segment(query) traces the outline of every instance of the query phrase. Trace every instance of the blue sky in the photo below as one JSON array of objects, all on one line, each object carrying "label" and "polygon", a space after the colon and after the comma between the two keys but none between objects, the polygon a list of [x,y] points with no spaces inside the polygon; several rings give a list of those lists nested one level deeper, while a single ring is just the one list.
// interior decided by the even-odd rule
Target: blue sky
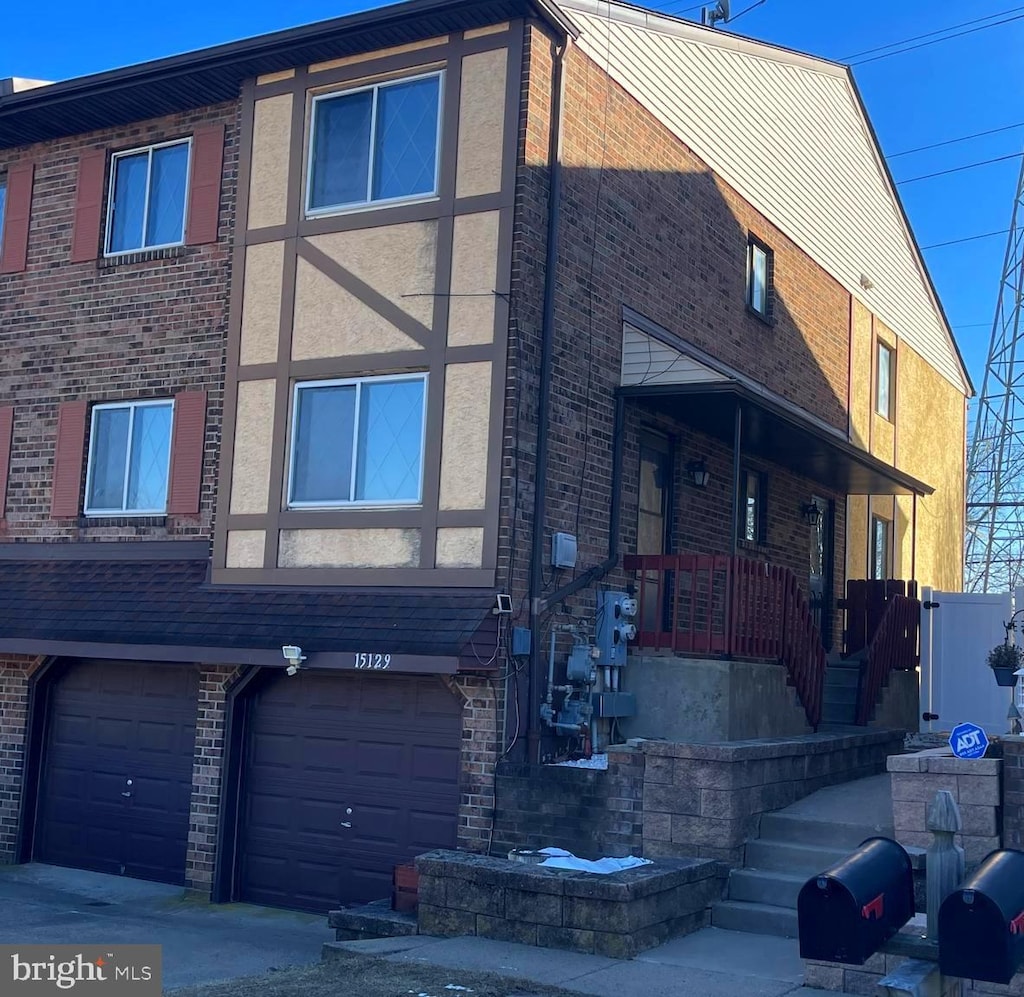
[{"label": "blue sky", "polygon": [[[375,5],[357,0],[304,0],[285,5],[259,0],[218,0],[214,3],[190,0],[133,7],[129,16],[97,18],[95,8],[66,0],[56,0],[45,6],[9,4],[0,41],[0,75],[63,79],[348,13]],[[1017,20],[855,68],[856,79],[886,155],[1024,121],[1024,19]],[[1005,11],[1012,17],[1024,11],[1011,0],[860,0],[856,3],[827,0],[768,0],[729,26],[738,33],[838,60],[868,49]],[[907,211],[921,246],[1008,228],[1020,160],[1011,160],[943,177],[899,186]],[[925,251],[925,256],[979,392],[1007,239],[1001,236]],[[1024,150],[1024,127],[1005,132],[913,155],[892,157],[889,162],[896,181]],[[678,11],[688,5],[678,0],[665,0],[657,5]],[[734,14],[748,5],[744,0],[733,0]]]}]

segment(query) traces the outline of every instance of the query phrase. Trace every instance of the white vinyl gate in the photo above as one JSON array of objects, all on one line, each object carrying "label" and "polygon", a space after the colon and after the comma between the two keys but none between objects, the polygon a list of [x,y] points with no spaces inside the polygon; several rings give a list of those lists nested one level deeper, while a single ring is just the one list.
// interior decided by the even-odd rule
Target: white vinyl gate
[{"label": "white vinyl gate", "polygon": [[[1004,622],[1009,620],[1013,612],[1012,594],[946,593],[923,587],[922,592],[920,727],[921,732],[947,731],[961,722],[972,722],[981,726],[990,734],[1003,734],[1009,730],[1008,712],[1013,694],[1010,689],[999,687],[986,663],[987,652],[1005,638]],[[1024,606],[1024,590],[1018,590],[1017,606]],[[939,716],[935,721],[924,721],[925,713]]]}]

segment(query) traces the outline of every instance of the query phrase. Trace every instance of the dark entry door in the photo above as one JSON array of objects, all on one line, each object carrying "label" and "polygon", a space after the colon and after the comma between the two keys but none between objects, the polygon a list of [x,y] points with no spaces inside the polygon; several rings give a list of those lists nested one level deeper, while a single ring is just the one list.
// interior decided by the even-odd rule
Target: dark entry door
[{"label": "dark entry door", "polygon": [[240,811],[238,879],[240,900],[319,913],[334,907],[385,898],[390,895],[393,868],[430,849],[456,847],[462,705],[437,677],[300,672],[292,678],[283,674],[271,678],[251,699]]},{"label": "dark entry door", "polygon": [[160,666],[141,663],[80,660],[69,664],[52,686],[47,723],[47,743],[41,775],[34,856],[37,861],[174,884],[184,885],[198,692],[198,672],[190,666]]}]

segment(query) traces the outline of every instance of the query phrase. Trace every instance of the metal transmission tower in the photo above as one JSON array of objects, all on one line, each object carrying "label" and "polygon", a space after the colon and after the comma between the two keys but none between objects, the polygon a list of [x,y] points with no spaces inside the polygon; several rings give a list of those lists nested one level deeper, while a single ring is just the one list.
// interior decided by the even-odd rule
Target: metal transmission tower
[{"label": "metal transmission tower", "polygon": [[977,592],[1008,592],[1024,582],[1024,164],[1022,160],[983,385],[969,446],[965,559],[965,590]]}]

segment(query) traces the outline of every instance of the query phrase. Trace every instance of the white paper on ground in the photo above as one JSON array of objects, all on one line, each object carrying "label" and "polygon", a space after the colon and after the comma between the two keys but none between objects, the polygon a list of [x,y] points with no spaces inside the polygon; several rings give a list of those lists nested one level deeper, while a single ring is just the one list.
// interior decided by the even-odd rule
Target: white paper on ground
[{"label": "white paper on ground", "polygon": [[588,860],[582,859],[560,849],[541,849],[545,853],[559,852],[563,854],[553,855],[541,863],[542,867],[567,869],[600,874],[609,874],[648,864],[652,864],[650,860],[633,856],[622,858],[604,858],[597,860]]}]

